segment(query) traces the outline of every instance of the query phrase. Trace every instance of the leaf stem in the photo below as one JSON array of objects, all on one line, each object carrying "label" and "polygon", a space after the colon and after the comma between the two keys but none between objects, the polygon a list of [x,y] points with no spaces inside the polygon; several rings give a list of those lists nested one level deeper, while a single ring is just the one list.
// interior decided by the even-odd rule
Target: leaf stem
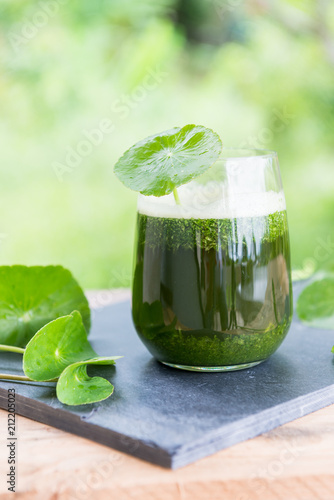
[{"label": "leaf stem", "polygon": [[4,380],[8,380],[29,381],[33,381],[29,377],[16,375],[8,374],[4,374],[0,373],[0,379]]},{"label": "leaf stem", "polygon": [[181,205],[180,199],[178,193],[176,186],[173,190],[173,193],[175,201],[177,205]]},{"label": "leaf stem", "polygon": [[18,353],[23,354],[25,351],[25,349],[13,346],[5,345],[0,344],[0,351],[5,351]]},{"label": "leaf stem", "polygon": [[42,380],[40,381],[34,380],[26,376],[20,375],[8,374],[0,373],[0,380],[7,380],[33,382],[37,383],[38,382],[50,382],[55,383],[53,382],[58,382],[58,378],[47,380]]}]

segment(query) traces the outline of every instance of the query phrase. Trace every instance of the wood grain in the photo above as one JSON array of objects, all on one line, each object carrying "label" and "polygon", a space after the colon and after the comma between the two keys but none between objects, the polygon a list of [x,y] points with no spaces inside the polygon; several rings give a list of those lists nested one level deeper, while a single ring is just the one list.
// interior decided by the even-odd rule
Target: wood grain
[{"label": "wood grain", "polygon": [[[174,471],[164,469],[87,440],[21,417],[17,417],[18,437],[17,457],[18,461],[17,499],[26,500],[180,500],[334,500],[334,404],[256,438],[239,444],[181,469]],[[0,409],[0,500],[13,500],[13,493],[7,492],[6,475],[8,471],[6,442],[7,430],[7,413]],[[94,309],[129,297],[129,291],[122,291],[122,295],[111,291],[88,294]]]},{"label": "wood grain", "polygon": [[[179,470],[171,471],[152,465],[106,447],[22,417],[17,417],[18,427],[18,486],[16,496],[21,500],[89,500],[93,499],[142,500],[231,500],[317,500],[334,500],[334,405],[295,421],[254,439],[234,446]],[[5,477],[7,472],[5,442],[2,437],[0,455],[0,500],[13,499],[12,493],[6,492]],[[0,435],[6,437],[7,413],[0,410]]]}]

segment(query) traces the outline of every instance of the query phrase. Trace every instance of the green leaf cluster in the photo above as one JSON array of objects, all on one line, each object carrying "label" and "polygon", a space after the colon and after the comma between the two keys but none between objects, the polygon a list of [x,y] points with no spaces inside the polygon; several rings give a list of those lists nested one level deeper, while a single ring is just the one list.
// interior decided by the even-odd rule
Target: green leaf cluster
[{"label": "green leaf cluster", "polygon": [[[114,387],[109,381],[101,377],[90,377],[87,373],[87,365],[114,365],[119,356],[107,357],[99,357],[88,341],[87,335],[90,325],[90,312],[88,302],[81,289],[69,271],[59,266],[36,267],[15,266],[11,267],[3,266],[0,270],[0,326],[3,330],[1,339],[7,341],[0,346],[0,350],[23,353],[23,369],[25,377],[0,374],[0,378],[42,382],[57,381],[56,390],[58,399],[63,403],[69,405],[77,405],[97,402],[105,399],[113,393]],[[61,311],[68,311],[74,304],[81,308],[59,317]],[[7,345],[10,338],[17,342],[12,346]],[[19,347],[29,339],[25,349]]]},{"label": "green leaf cluster", "polygon": [[[58,399],[63,403],[69,405],[77,405],[97,402],[105,399],[113,393],[114,387],[109,381],[101,377],[88,377],[87,370],[87,365],[113,365],[120,356],[106,357],[99,357],[88,341],[81,315],[78,311],[74,311],[69,315],[58,318],[48,323],[37,332],[23,350],[23,370],[26,376],[25,380],[42,382],[57,381],[56,390]],[[0,350],[9,350],[9,346],[0,346]],[[12,351],[16,352],[15,346]]]},{"label": "green leaf cluster", "polygon": [[99,357],[89,343],[80,313],[74,310],[70,315],[59,318],[49,323],[36,333],[27,345],[23,357],[23,368],[25,375],[34,381],[50,381],[58,378],[56,390],[58,399],[63,403],[70,405],[76,405],[96,402],[108,398],[113,392],[114,388],[110,382],[101,377],[88,377],[87,372],[87,365],[113,365],[118,357]]}]

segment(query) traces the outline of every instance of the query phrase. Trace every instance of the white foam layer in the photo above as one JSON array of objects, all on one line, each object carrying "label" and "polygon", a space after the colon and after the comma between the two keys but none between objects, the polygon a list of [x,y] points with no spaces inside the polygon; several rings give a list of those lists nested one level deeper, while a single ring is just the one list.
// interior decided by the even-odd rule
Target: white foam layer
[{"label": "white foam layer", "polygon": [[139,195],[138,202],[138,211],[142,214],[158,217],[175,218],[219,219],[264,216],[286,209],[285,197],[283,192],[270,191],[257,193],[235,193],[228,192],[225,184],[212,181],[204,185],[197,184],[193,182],[178,188],[181,205],[176,204],[173,194],[161,197],[147,196]]}]

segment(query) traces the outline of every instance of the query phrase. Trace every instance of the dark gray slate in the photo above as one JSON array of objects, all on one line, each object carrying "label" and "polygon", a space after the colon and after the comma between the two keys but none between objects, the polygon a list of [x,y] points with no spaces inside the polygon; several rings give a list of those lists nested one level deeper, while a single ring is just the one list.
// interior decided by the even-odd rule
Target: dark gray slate
[{"label": "dark gray slate", "polygon": [[[334,365],[331,350],[334,343],[334,332],[307,328],[294,319],[290,332],[280,348],[267,362],[248,370],[226,373],[198,373],[181,371],[164,366],[155,361],[138,339],[131,322],[130,303],[125,303],[100,309],[94,313],[91,341],[98,353],[106,355],[125,355],[117,363],[117,367],[99,367],[98,372],[109,378],[115,386],[115,394],[104,402],[88,406],[74,407],[63,406],[56,398],[54,387],[44,384],[29,384],[0,381],[0,407],[7,408],[7,388],[15,387],[17,394],[17,413],[33,419],[90,439],[151,462],[170,468],[180,467],[234,444],[266,432],[282,424],[334,403]],[[1,372],[20,373],[20,355],[2,353],[0,357]]]}]

